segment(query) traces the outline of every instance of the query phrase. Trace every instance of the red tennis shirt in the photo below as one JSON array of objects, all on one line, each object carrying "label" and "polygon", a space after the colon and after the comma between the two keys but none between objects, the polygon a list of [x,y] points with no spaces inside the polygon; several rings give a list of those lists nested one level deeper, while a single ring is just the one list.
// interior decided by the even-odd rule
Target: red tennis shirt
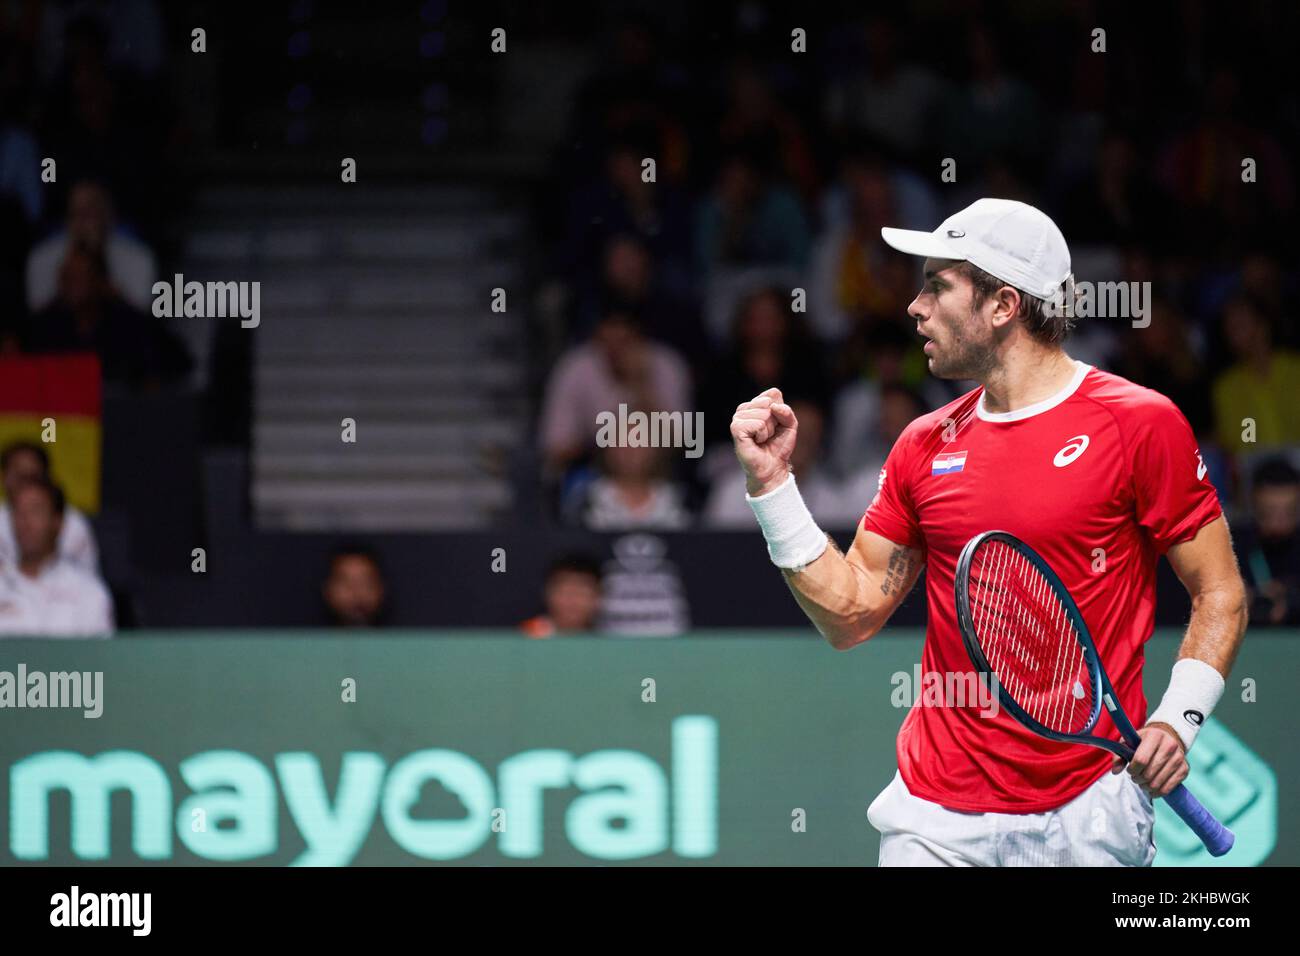
[{"label": "red tennis shirt", "polygon": [[[994,528],[1012,533],[1033,547],[1057,573],[1077,603],[1124,710],[1139,728],[1148,714],[1141,680],[1145,645],[1154,627],[1156,562],[1172,545],[1189,539],[1222,513],[1189,424],[1173,403],[1162,394],[1078,362],[1078,371],[1066,387],[1048,399],[1008,413],[988,413],[982,405],[982,387],[911,423],[896,442],[881,472],[879,489],[863,517],[863,527],[895,543],[925,550],[928,620],[922,659],[923,675],[970,674],[973,670],[956,622],[954,580],[959,553],[972,536]],[[913,794],[957,811],[1039,813],[1068,803],[1108,770],[1112,757],[1098,748],[1053,742],[1030,732],[1000,707],[993,718],[974,700],[967,706],[924,706],[919,702],[907,715],[896,742],[900,775]],[[1120,739],[1104,710],[1094,733]]]}]

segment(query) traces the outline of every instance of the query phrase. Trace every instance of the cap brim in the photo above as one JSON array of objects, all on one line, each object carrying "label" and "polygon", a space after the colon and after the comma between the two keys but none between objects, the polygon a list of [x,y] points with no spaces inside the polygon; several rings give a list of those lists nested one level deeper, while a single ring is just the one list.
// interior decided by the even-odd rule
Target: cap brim
[{"label": "cap brim", "polygon": [[966,257],[953,247],[931,232],[887,227],[881,227],[881,237],[890,247],[907,254],[929,258],[964,260]]}]

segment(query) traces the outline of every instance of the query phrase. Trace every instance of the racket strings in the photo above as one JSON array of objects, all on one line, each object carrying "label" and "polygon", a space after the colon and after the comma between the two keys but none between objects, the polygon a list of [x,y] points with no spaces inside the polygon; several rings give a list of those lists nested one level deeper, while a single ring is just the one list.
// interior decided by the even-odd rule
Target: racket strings
[{"label": "racket strings", "polygon": [[1047,579],[1022,553],[997,539],[984,544],[971,561],[969,595],[971,617],[975,635],[999,683],[1032,718],[1047,727],[1060,732],[1077,733],[1086,729],[1091,717],[1095,693],[1084,649],[1064,604]]}]

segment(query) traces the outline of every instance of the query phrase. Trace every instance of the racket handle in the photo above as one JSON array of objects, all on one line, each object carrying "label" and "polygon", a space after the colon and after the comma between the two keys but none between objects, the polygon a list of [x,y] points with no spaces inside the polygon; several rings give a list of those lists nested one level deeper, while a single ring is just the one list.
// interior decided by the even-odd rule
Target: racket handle
[{"label": "racket handle", "polygon": [[1221,823],[1181,784],[1165,797],[1168,803],[1202,841],[1210,854],[1215,857],[1223,856],[1233,847],[1235,835]]}]

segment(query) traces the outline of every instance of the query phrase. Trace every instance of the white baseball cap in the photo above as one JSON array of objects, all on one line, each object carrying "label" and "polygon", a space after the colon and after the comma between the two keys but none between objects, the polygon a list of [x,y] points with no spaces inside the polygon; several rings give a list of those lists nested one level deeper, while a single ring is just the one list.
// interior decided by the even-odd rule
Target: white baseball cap
[{"label": "white baseball cap", "polygon": [[989,274],[1030,295],[1049,301],[1059,301],[1063,297],[1062,286],[1071,275],[1071,259],[1064,237],[1052,219],[1035,207],[1018,201],[993,198],[982,198],[948,218],[933,232],[885,227],[881,229],[882,238],[890,246],[905,253],[925,257],[968,261]]}]

